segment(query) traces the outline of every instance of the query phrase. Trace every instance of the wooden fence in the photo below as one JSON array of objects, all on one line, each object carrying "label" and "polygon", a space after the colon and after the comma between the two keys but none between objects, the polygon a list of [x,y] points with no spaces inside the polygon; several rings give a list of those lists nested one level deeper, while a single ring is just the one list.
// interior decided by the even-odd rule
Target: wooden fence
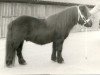
[{"label": "wooden fence", "polygon": [[10,22],[16,18],[22,15],[26,15],[33,16],[39,18],[43,18],[47,16],[51,15],[64,9],[66,6],[52,5],[45,5],[35,4],[21,3],[2,3],[4,2],[0,3],[0,39],[2,37],[6,37],[7,30],[7,26],[9,23]]},{"label": "wooden fence", "polygon": [[[0,38],[6,37],[7,31],[7,25],[13,20],[18,17],[22,15],[27,15],[39,18],[44,18],[60,11],[66,8],[67,7],[69,6],[54,5],[49,5],[37,4],[23,3],[8,3],[0,2]],[[74,26],[73,32],[81,31],[85,31],[86,28],[84,28],[80,26],[76,26],[75,28]],[[90,28],[90,30],[98,30],[96,29],[97,27],[96,26],[97,22],[98,21],[94,22],[95,24],[93,27],[95,28],[93,29]]]}]

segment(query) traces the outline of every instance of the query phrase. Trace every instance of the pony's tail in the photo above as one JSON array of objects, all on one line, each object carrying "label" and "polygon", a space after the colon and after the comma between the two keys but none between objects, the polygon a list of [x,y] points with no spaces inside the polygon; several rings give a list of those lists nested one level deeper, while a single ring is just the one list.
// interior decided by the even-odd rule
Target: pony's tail
[{"label": "pony's tail", "polygon": [[5,63],[7,67],[10,67],[14,65],[15,57],[14,43],[13,39],[13,35],[12,31],[13,33],[12,28],[13,26],[11,22],[8,26],[8,29],[6,41],[6,50]]}]

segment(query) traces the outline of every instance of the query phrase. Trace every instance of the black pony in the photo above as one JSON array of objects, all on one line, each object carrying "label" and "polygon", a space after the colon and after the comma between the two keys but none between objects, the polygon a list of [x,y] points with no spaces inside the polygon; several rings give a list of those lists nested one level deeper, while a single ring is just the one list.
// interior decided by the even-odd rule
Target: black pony
[{"label": "black pony", "polygon": [[86,6],[82,5],[83,6],[73,6],[66,9],[56,14],[52,15],[47,18],[43,19],[39,19],[34,17],[28,16],[22,16],[12,21],[8,26],[8,30],[6,44],[6,58],[5,62],[8,67],[12,65],[13,65],[13,64],[15,57],[17,51],[18,61],[19,59],[19,64],[24,65],[26,63],[23,57],[22,52],[22,48],[24,41],[24,40],[33,42],[34,43],[42,45],[45,44],[52,42],[53,42],[53,49],[51,57],[51,60],[56,61],[59,63],[62,63],[64,61],[62,57],[62,56],[61,52],[62,54],[63,43],[66,38],[67,37],[68,37],[70,31],[73,27],[74,26],[78,23],[82,25],[85,25],[86,27],[90,27],[92,26],[92,22],[89,18],[91,14],[89,12],[88,8]]}]

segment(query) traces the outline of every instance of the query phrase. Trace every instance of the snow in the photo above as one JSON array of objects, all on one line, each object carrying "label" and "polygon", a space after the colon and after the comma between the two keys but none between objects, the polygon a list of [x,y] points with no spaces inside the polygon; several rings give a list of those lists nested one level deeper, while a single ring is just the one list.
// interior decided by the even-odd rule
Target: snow
[{"label": "snow", "polygon": [[63,54],[64,62],[63,64],[59,64],[56,62],[51,61],[52,45],[52,43],[44,45],[39,45],[29,42],[24,42],[23,50],[23,54],[26,61],[27,61],[27,65],[25,65],[23,66],[18,64],[17,58],[16,56],[16,61],[14,67],[10,68],[5,67],[4,63],[5,53],[5,38],[1,39],[0,40],[0,75],[5,75],[24,74],[96,74],[100,73],[100,41],[100,31],[93,31],[89,32],[86,32],[70,33],[69,37],[65,40],[63,48]]}]

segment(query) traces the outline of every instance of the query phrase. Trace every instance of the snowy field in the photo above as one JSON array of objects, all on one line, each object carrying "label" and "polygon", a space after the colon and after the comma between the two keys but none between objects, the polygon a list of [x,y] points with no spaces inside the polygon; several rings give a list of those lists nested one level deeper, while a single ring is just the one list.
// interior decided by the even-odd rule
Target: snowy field
[{"label": "snowy field", "polygon": [[5,75],[24,74],[97,74],[99,73],[100,75],[100,31],[93,31],[91,32],[85,32],[71,33],[67,39],[65,40],[63,48],[63,52],[64,62],[63,64],[59,64],[55,62],[51,61],[52,44],[53,43],[47,44],[42,46],[34,44],[35,43],[27,42],[25,40],[23,48],[23,54],[25,59],[27,63],[27,65],[23,66],[19,65],[17,60],[17,56],[16,59],[15,66],[11,68],[6,68],[4,65],[5,48],[5,39],[0,39],[0,75]]}]

